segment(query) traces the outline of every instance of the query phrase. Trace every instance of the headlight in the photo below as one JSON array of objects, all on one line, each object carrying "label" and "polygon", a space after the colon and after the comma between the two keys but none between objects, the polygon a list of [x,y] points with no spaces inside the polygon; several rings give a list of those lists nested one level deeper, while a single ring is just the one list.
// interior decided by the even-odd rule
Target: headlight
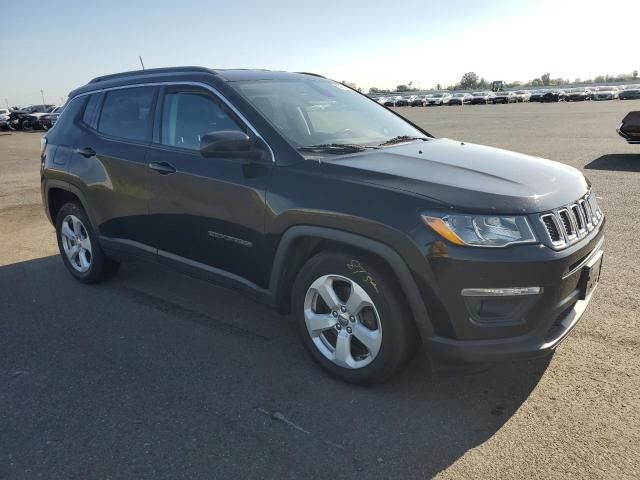
[{"label": "headlight", "polygon": [[425,224],[452,243],[458,245],[485,247],[505,247],[513,244],[536,243],[537,239],[526,217],[520,216],[501,216],[446,214],[439,216],[432,216],[422,213],[422,218]]}]

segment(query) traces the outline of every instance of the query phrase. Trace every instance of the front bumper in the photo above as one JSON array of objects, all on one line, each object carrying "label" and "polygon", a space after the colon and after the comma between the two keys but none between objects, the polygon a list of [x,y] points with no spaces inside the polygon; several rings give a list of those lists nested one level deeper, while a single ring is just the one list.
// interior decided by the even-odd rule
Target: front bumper
[{"label": "front bumper", "polygon": [[[446,255],[433,256],[425,252],[435,279],[436,290],[433,295],[441,304],[436,308],[428,308],[434,327],[434,334],[423,339],[427,353],[436,364],[464,363],[484,363],[540,357],[550,353],[566,338],[582,316],[592,297],[593,289],[585,290],[585,284],[592,281],[589,273],[585,273],[594,262],[598,262],[598,273],[604,245],[604,220],[592,234],[579,243],[558,252],[541,245],[520,246],[500,251],[448,246]],[[484,304],[491,313],[488,317],[478,316],[476,309],[478,303],[471,304],[461,293],[466,289],[493,289],[510,287],[541,287],[540,294],[515,299],[511,297],[495,297]],[[500,298],[504,298],[504,304],[500,305]]]}]

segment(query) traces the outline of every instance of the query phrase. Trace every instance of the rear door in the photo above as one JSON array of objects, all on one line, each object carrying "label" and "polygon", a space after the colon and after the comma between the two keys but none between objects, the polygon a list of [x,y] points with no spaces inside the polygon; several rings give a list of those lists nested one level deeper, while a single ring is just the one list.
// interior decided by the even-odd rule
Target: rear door
[{"label": "rear door", "polygon": [[81,180],[85,196],[92,209],[102,241],[112,247],[137,253],[144,250],[153,255],[152,241],[147,224],[148,220],[150,191],[148,179],[151,174],[145,160],[152,133],[155,103],[158,91],[157,87],[144,86],[114,89],[100,94],[93,94],[88,102],[84,118],[84,133],[74,146],[73,157],[70,170]]},{"label": "rear door", "polygon": [[160,261],[191,270],[231,273],[258,284],[264,284],[265,279],[260,277],[258,265],[264,241],[265,186],[272,165],[257,165],[241,159],[205,158],[199,153],[200,139],[203,134],[223,130],[239,130],[249,133],[247,128],[219,97],[203,87],[178,85],[164,88],[158,114],[156,142],[151,146],[147,160],[155,172],[152,176],[153,194],[150,205],[153,230]]}]

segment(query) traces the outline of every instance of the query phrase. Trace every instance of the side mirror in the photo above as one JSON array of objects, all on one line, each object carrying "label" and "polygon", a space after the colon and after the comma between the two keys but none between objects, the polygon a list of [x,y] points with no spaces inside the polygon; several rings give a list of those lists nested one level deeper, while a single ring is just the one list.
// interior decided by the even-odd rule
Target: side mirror
[{"label": "side mirror", "polygon": [[266,149],[262,142],[254,140],[244,132],[235,130],[223,130],[205,134],[201,137],[200,144],[200,151],[203,157],[218,158],[225,158],[260,161],[266,158]]}]

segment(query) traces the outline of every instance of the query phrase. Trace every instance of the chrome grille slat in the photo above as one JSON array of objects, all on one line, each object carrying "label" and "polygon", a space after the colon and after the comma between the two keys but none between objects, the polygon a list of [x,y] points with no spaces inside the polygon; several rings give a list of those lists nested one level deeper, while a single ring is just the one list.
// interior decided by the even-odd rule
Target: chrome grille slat
[{"label": "chrome grille slat", "polygon": [[539,217],[542,225],[547,235],[547,239],[551,244],[553,248],[557,250],[565,248],[583,238],[593,231],[600,222],[603,216],[594,196],[591,192],[576,201],[576,202],[542,214]]}]

